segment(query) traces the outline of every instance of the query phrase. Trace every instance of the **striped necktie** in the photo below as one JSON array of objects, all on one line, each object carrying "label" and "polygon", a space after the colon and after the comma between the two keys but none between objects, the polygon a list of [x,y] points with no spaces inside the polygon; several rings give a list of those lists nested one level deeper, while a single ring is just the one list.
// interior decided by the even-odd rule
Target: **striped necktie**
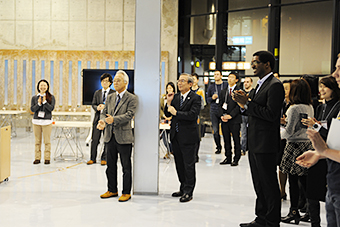
[{"label": "striped necktie", "polygon": [[[180,101],[180,109],[182,107],[183,103],[184,100],[182,95],[181,94]],[[175,128],[176,132],[179,132],[179,126],[177,121],[176,124]]]}]

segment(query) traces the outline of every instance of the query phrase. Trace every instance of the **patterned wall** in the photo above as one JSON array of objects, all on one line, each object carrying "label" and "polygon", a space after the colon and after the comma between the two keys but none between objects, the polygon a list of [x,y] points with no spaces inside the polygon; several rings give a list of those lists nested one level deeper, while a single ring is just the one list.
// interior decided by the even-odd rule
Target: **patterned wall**
[{"label": "patterned wall", "polygon": [[[30,106],[31,96],[37,93],[36,86],[37,82],[43,78],[50,82],[50,92],[56,97],[56,110],[61,111],[66,111],[70,109],[78,111],[84,111],[88,106],[81,105],[82,101],[82,78],[81,73],[83,68],[100,69],[134,69],[134,51],[64,51],[42,50],[0,50],[0,109],[15,110],[21,109],[28,110]],[[160,68],[161,66],[161,81],[168,81],[169,52],[162,50]]]}]

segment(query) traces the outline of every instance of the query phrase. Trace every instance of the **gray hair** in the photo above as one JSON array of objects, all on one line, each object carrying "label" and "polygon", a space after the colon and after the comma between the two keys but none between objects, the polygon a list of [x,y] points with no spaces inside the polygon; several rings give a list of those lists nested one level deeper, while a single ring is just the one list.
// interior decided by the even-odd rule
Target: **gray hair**
[{"label": "gray hair", "polygon": [[128,86],[129,82],[129,78],[126,72],[122,70],[120,70],[116,72],[116,75],[121,74],[123,75],[124,82],[126,82]]},{"label": "gray hair", "polygon": [[185,73],[180,74],[188,77],[188,83],[193,83],[193,76],[191,74]]}]

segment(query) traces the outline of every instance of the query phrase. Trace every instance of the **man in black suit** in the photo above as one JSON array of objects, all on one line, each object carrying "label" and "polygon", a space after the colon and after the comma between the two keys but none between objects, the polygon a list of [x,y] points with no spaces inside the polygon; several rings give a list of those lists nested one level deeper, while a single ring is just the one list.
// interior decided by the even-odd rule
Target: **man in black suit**
[{"label": "man in black suit", "polygon": [[[96,163],[97,152],[97,148],[100,140],[101,134],[102,132],[96,128],[99,120],[100,120],[100,114],[104,108],[105,106],[105,102],[107,98],[108,95],[114,92],[114,90],[110,89],[111,84],[112,86],[113,80],[111,74],[107,73],[105,73],[100,77],[101,81],[102,89],[97,90],[94,94],[92,102],[92,107],[95,111],[95,115],[93,120],[92,131],[91,153],[91,155],[90,160],[86,163],[89,165]],[[101,165],[106,165],[106,153],[105,143],[104,146],[103,152],[101,156]]]},{"label": "man in black suit", "polygon": [[193,84],[193,79],[191,75],[184,73],[180,75],[178,82],[178,90],[181,92],[176,94],[170,92],[167,96],[167,104],[164,111],[166,116],[168,117],[172,116],[170,133],[170,137],[173,148],[173,152],[175,160],[177,174],[180,182],[180,190],[172,194],[173,197],[180,197],[180,202],[187,202],[193,199],[192,198],[196,180],[195,171],[195,148],[199,140],[197,121],[201,106],[201,97],[190,90]]},{"label": "man in black suit", "polygon": [[240,227],[278,227],[280,222],[281,214],[281,208],[280,193],[277,176],[276,157],[280,148],[280,118],[281,108],[284,97],[284,91],[282,83],[273,76],[272,70],[275,64],[274,56],[269,51],[259,51],[253,54],[253,58],[251,64],[255,74],[260,79],[256,88],[247,96],[244,91],[237,91],[233,93],[233,98],[241,108],[241,111],[247,114],[249,118],[248,136],[249,154],[249,160],[254,188],[257,196],[256,201],[255,212],[256,216],[255,220],[249,223],[241,223]]},{"label": "man in black suit", "polygon": [[[237,73],[231,72],[228,77],[228,87],[222,90],[219,96],[220,98],[220,104],[219,102],[221,121],[222,119],[222,125],[221,123],[225,147],[225,154],[226,158],[220,163],[222,165],[231,164],[231,166],[237,166],[241,156],[240,133],[240,125],[242,121],[241,115],[240,113],[240,109],[236,102],[232,98],[232,93],[235,91],[240,90],[236,83],[239,81],[239,77]],[[232,154],[231,137],[231,133],[233,138],[234,144],[234,159],[232,162]]]}]

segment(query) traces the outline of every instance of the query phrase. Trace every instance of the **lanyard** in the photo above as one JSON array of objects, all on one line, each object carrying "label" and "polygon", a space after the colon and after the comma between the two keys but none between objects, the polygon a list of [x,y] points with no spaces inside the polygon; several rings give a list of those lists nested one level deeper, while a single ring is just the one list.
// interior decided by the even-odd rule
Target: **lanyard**
[{"label": "lanyard", "polygon": [[327,103],[323,109],[322,120],[327,120],[327,118],[328,118],[330,114],[338,103],[340,102],[338,100],[333,106],[332,108],[327,115],[326,118],[323,118],[324,116],[327,105]]},{"label": "lanyard", "polygon": [[[215,90],[218,96],[218,91],[216,83],[215,84]],[[221,85],[221,90],[223,90],[223,81]]]}]

